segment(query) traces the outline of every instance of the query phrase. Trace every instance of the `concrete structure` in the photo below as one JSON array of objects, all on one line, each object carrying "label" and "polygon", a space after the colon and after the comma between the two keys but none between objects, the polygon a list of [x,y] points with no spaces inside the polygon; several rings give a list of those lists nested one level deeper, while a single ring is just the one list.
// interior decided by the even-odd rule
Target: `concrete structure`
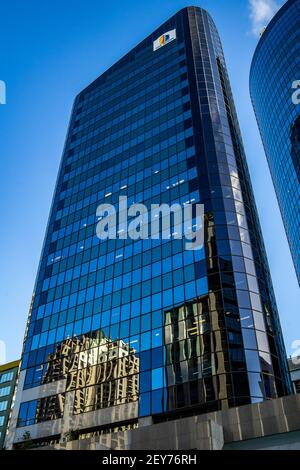
[{"label": "concrete structure", "polygon": [[137,428],[129,430],[115,429],[108,433],[98,431],[89,435],[82,434],[68,442],[61,440],[54,445],[54,449],[81,450],[188,450],[194,449],[203,450],[255,449],[268,450],[300,450],[300,394],[259,403],[181,419],[155,424],[150,420],[146,421],[140,420]]}]

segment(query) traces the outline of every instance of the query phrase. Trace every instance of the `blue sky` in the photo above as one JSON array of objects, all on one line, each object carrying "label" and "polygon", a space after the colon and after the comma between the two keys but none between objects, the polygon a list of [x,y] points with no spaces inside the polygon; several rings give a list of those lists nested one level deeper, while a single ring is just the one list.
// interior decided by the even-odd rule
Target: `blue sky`
[{"label": "blue sky", "polygon": [[[25,326],[56,178],[73,100],[77,93],[176,11],[189,4],[184,1],[132,0],[125,1],[79,0],[13,0],[1,4],[0,57],[0,79],[7,83],[7,104],[0,107],[0,149],[1,161],[0,184],[1,191],[0,206],[1,221],[0,240],[1,259],[0,272],[0,339],[7,344],[7,360],[13,360],[20,355]],[[248,86],[249,67],[257,41],[257,33],[275,9],[284,2],[270,0],[201,0],[192,4],[204,7],[212,14],[221,35],[239,117],[258,207],[288,353],[292,352],[291,343],[300,338],[299,315],[300,294],[273,188],[249,97]],[[250,10],[250,1],[254,9]]]}]

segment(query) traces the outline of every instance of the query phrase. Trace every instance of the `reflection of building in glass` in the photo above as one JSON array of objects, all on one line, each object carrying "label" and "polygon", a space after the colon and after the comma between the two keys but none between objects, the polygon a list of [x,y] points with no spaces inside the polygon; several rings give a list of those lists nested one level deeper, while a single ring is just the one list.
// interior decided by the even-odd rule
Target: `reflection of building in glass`
[{"label": "reflection of building in glass", "polygon": [[37,401],[36,420],[37,423],[45,421],[53,420],[58,419],[62,417],[64,412],[65,394],[58,394],[60,395],[51,396],[43,398]]},{"label": "reflection of building in glass", "polygon": [[19,426],[27,425],[62,418],[64,414],[65,401],[68,393],[74,392],[74,399],[73,414],[78,414],[137,401],[139,396],[139,359],[135,354],[135,350],[121,340],[112,341],[104,336],[100,329],[90,335],[85,335],[80,338],[75,337],[64,340],[61,344],[57,345],[55,353],[49,356],[46,371],[41,381],[43,385],[53,383],[65,379],[65,390],[61,393],[44,397],[22,405],[19,420]]},{"label": "reflection of building in glass", "polygon": [[293,103],[292,95],[294,91],[291,86],[299,77],[299,57],[300,35],[300,0],[289,0],[280,9],[268,25],[258,44],[252,61],[250,77],[250,87],[251,97],[262,139],[284,224],[299,283],[300,283],[300,145],[300,127],[299,106]]},{"label": "reflection of building in glass", "polygon": [[[36,439],[64,433],[71,429],[87,434],[136,425],[175,416],[226,408],[260,401],[289,393],[290,384],[278,315],[251,185],[221,44],[216,28],[210,15],[200,8],[190,7],[178,12],[79,94],[75,101],[36,282],[34,300],[25,341],[18,394],[20,412],[19,429],[12,428],[12,442],[16,440],[33,418],[34,406],[27,403],[28,397],[65,394],[64,419],[34,425],[31,430]],[[142,201],[149,209],[151,204],[202,203],[205,211],[205,244],[197,250],[186,251],[186,240],[175,239],[172,225],[169,239],[132,240],[119,238],[100,242],[96,235],[97,207],[102,203],[118,206],[119,196],[127,196],[129,204]],[[172,40],[155,49],[152,44],[170,31]],[[262,353],[271,368],[265,372]],[[273,382],[273,387],[264,388],[265,379]]]},{"label": "reflection of building in glass", "polygon": [[291,146],[292,144],[291,153],[292,159],[299,185],[300,185],[300,116],[298,116],[291,129]]},{"label": "reflection of building in glass", "polygon": [[225,371],[217,361],[224,362],[224,350],[216,354],[215,347],[211,343],[211,328],[208,303],[208,298],[206,297],[176,308],[166,313],[164,329],[164,339],[166,354],[166,373],[167,411],[177,409],[187,405],[193,406],[197,405],[201,407],[219,400],[228,398],[226,391],[226,375],[220,375],[218,381],[215,380],[217,372]]},{"label": "reflection of building in glass", "polygon": [[[225,320],[228,327],[228,337],[225,331],[220,330],[220,323],[221,317],[216,310],[213,315],[209,315],[209,301],[217,301],[213,296],[196,299],[192,302],[173,309],[172,311],[166,312],[164,330],[164,339],[166,355],[166,373],[165,406],[164,411],[169,411],[189,405],[201,409],[206,406],[214,407],[218,402],[223,407],[230,406],[231,379],[237,388],[236,393],[242,403],[249,392],[246,379],[247,375],[247,359],[248,363],[249,378],[253,379],[251,386],[256,396],[259,397],[265,395],[271,398],[277,396],[272,375],[272,368],[270,354],[260,351],[258,356],[254,350],[243,350],[243,338],[240,331],[240,320],[238,316],[228,312]],[[241,319],[248,324],[250,333],[253,326],[249,323],[250,317]],[[225,344],[231,347],[229,351],[225,351]]]},{"label": "reflection of building in glass", "polygon": [[139,395],[139,359],[135,355],[133,350],[123,341],[119,340],[115,341],[111,341],[102,337],[97,347],[94,345],[93,349],[79,353],[79,359],[78,370],[72,372],[68,386],[68,390],[75,388],[75,395],[74,412],[75,414],[132,402],[137,400]]}]

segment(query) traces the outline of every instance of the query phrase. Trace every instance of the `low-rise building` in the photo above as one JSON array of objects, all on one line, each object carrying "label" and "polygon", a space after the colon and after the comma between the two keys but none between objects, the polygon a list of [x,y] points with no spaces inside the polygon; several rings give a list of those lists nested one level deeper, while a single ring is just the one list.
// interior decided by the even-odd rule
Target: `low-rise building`
[{"label": "low-rise building", "polygon": [[16,382],[17,380],[19,364],[19,360],[18,360],[0,366],[0,450],[2,450],[4,446],[4,442],[12,404]]},{"label": "low-rise building", "polygon": [[291,377],[295,393],[300,393],[300,356],[292,358],[288,360]]}]

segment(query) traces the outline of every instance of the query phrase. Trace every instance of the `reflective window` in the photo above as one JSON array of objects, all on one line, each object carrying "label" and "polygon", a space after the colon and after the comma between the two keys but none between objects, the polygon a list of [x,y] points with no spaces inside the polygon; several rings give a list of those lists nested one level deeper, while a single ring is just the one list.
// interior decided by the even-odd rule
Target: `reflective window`
[{"label": "reflective window", "polygon": [[7,382],[11,381],[13,378],[14,374],[13,372],[10,372],[2,374],[0,376],[0,382],[1,384]]},{"label": "reflective window", "polygon": [[0,388],[0,397],[4,397],[10,394],[11,392],[11,387],[2,387],[4,388]]},{"label": "reflective window", "polygon": [[1,401],[0,404],[0,411],[5,411],[7,409],[8,405],[8,401]]}]

